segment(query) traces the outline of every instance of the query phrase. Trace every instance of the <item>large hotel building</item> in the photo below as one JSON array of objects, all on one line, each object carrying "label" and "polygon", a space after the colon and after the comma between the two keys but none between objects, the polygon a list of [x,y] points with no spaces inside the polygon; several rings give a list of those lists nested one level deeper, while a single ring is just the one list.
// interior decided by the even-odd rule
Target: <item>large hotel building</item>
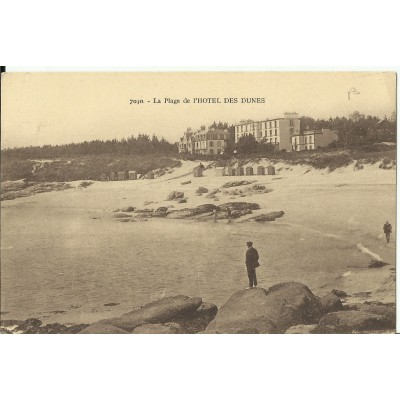
[{"label": "large hotel building", "polygon": [[235,140],[236,142],[243,136],[253,135],[257,141],[261,141],[272,144],[279,150],[293,151],[291,136],[300,134],[300,119],[297,113],[284,113],[284,118],[267,119],[259,121],[245,120],[247,121],[241,121],[235,125]]}]

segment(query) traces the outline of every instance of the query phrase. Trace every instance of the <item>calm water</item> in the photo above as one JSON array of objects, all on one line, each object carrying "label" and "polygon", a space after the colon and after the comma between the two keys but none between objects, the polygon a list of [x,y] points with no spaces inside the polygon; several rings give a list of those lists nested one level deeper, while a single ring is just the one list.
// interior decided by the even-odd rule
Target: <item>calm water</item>
[{"label": "calm water", "polygon": [[[87,211],[74,209],[55,209],[31,208],[27,205],[2,209],[1,268],[1,311],[9,313],[2,318],[26,318],[35,316],[47,321],[74,322],[90,322],[106,316],[118,315],[126,310],[161,297],[179,294],[202,297],[206,301],[222,305],[234,291],[246,287],[247,277],[244,262],[247,240],[252,240],[259,252],[261,265],[257,270],[259,286],[267,288],[276,283],[289,280],[301,281],[317,292],[333,285],[351,265],[365,265],[370,259],[357,250],[354,244],[301,227],[287,225],[283,220],[267,224],[245,223],[202,223],[185,221],[159,220],[131,223],[120,223],[109,218],[91,219]],[[108,303],[120,303],[114,307],[103,306]]]}]

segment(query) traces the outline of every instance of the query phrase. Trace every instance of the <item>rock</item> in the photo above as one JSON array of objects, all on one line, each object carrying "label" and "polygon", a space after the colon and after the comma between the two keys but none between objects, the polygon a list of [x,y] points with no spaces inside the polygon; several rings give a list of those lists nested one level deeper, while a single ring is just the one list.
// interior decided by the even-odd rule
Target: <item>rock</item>
[{"label": "rock", "polygon": [[296,325],[291,327],[287,329],[285,333],[288,334],[308,334],[313,333],[315,329],[317,326],[316,324],[312,324],[310,325]]},{"label": "rock", "polygon": [[374,260],[372,260],[368,265],[369,268],[379,268],[387,265],[389,264],[382,261]]},{"label": "rock", "polygon": [[188,209],[184,209],[182,210],[170,211],[166,216],[166,218],[171,219],[184,219],[193,216],[193,211]]},{"label": "rock", "polygon": [[236,187],[237,186],[248,185],[254,182],[255,181],[240,180],[242,181],[234,181],[228,182],[221,186],[224,188]]},{"label": "rock", "polygon": [[218,210],[219,208],[219,207],[213,204],[204,204],[198,206],[193,210],[193,214],[196,215],[200,214],[213,212],[214,209]]},{"label": "rock", "polygon": [[116,220],[119,222],[123,222],[123,223],[131,221],[131,219],[129,218],[120,218]]},{"label": "rock", "polygon": [[183,199],[177,199],[178,203],[187,203],[187,199],[185,198],[181,198]]},{"label": "rock", "polygon": [[176,200],[174,199],[182,198],[184,197],[184,193],[182,192],[176,191],[174,191],[172,192],[168,195],[166,200],[169,201]]},{"label": "rock", "polygon": [[188,181],[182,182],[181,181],[181,185],[184,185],[192,183],[191,182],[191,180]]},{"label": "rock", "polygon": [[342,310],[343,309],[343,305],[339,297],[331,293],[320,298],[321,304],[323,309],[325,313],[328,313]]},{"label": "rock", "polygon": [[276,212],[271,212],[266,214],[262,214],[248,220],[258,222],[260,222],[275,221],[276,218],[279,218],[283,216],[285,212],[281,211],[274,211]]},{"label": "rock", "polygon": [[264,185],[263,185],[256,184],[252,185],[252,190],[256,190],[254,191],[260,190],[258,191],[264,190],[266,189]]},{"label": "rock", "polygon": [[343,307],[347,312],[347,310],[354,311],[361,311],[366,313],[370,313],[383,316],[387,318],[391,322],[393,330],[396,326],[396,308],[385,305],[373,305],[358,303],[354,303],[352,304],[347,304]]},{"label": "rock", "polygon": [[157,217],[165,217],[167,215],[168,209],[167,207],[161,207],[157,208],[154,212],[154,215]]},{"label": "rock", "polygon": [[80,334],[128,334],[128,332],[115,326],[101,323],[94,323],[86,328],[77,333]]},{"label": "rock", "polygon": [[140,308],[128,313],[124,314],[119,317],[99,321],[101,324],[112,325],[125,330],[130,331],[139,326],[146,324],[153,324],[170,322],[182,315],[196,311],[202,302],[202,298],[192,298],[185,296],[177,295],[179,296],[167,297],[147,304]]},{"label": "rock", "polygon": [[225,210],[229,207],[232,211],[235,210],[256,210],[260,209],[260,205],[256,203],[240,202],[227,202],[229,203],[224,203],[219,206],[221,210]]},{"label": "rock", "polygon": [[348,294],[345,292],[340,290],[334,289],[330,292],[333,294],[337,296],[338,297],[343,298],[348,297]]},{"label": "rock", "polygon": [[283,333],[291,326],[302,324],[310,324],[318,322],[323,313],[322,307],[318,298],[312,294],[308,287],[300,283],[294,282],[285,282],[273,286],[267,291],[260,288],[239,291],[233,294],[223,307],[221,307],[216,317],[209,325],[206,330],[213,329],[222,332],[226,332],[230,329],[240,330],[247,329],[255,329],[260,333]]},{"label": "rock", "polygon": [[330,313],[321,318],[314,332],[317,333],[337,333],[344,334],[342,333],[363,332],[393,329],[393,325],[391,321],[384,316],[376,314],[360,311],[339,311],[337,312]]},{"label": "rock", "polygon": [[84,329],[85,329],[90,326],[87,324],[78,324],[80,325],[75,325],[68,327],[66,333],[71,334],[75,334],[80,332]]},{"label": "rock", "polygon": [[118,213],[111,216],[114,218],[128,218],[133,216],[130,214],[122,213]]},{"label": "rock", "polygon": [[133,212],[135,209],[135,207],[131,206],[127,206],[129,207],[122,208],[121,211],[124,212]]},{"label": "rock", "polygon": [[210,191],[207,188],[203,187],[200,186],[196,191],[195,193],[198,194],[208,193]]},{"label": "rock", "polygon": [[197,333],[206,329],[210,322],[214,319],[218,312],[218,308],[215,304],[207,303],[203,302],[197,310],[188,314],[183,314],[177,318],[174,319],[174,322],[178,323],[187,333]]},{"label": "rock", "polygon": [[179,334],[186,333],[185,330],[180,327],[179,324],[173,323],[168,323],[164,324],[145,324],[140,326],[136,328],[131,332],[134,334]]},{"label": "rock", "polygon": [[22,332],[27,333],[31,334],[34,333],[38,333],[40,326],[41,328],[42,323],[43,322],[38,319],[34,318],[31,318],[26,320],[19,323],[17,329],[15,330],[20,331],[24,331]]}]

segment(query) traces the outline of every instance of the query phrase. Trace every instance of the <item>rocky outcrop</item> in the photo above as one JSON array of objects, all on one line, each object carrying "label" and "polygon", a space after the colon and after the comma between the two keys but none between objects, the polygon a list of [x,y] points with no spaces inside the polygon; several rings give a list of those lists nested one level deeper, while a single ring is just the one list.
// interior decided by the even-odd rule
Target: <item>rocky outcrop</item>
[{"label": "rocky outcrop", "polygon": [[214,330],[223,333],[248,329],[252,330],[256,330],[260,333],[283,333],[291,326],[302,324],[312,324],[317,322],[323,314],[322,306],[318,298],[310,291],[308,287],[300,283],[294,282],[286,282],[272,286],[268,291],[258,288],[238,291],[232,295],[225,305],[221,307],[216,317],[208,326],[206,330]]},{"label": "rocky outcrop", "polygon": [[371,305],[359,303],[354,303],[352,304],[348,304],[344,306],[344,310],[357,311],[361,311],[366,313],[370,313],[383,316],[387,318],[391,323],[391,327],[394,329],[396,325],[396,309],[393,307],[385,305]]},{"label": "rocky outcrop", "polygon": [[276,212],[271,212],[266,214],[262,214],[249,219],[249,221],[260,222],[264,222],[275,221],[276,218],[281,218],[284,214],[284,212],[282,211],[274,211]]},{"label": "rocky outcrop", "polygon": [[255,181],[241,180],[239,181],[234,181],[228,182],[222,185],[222,188],[228,188],[235,187],[239,186],[248,185],[254,182]]},{"label": "rocky outcrop", "polygon": [[168,195],[166,199],[167,201],[171,201],[177,199],[183,198],[185,193],[177,191],[173,191]]},{"label": "rocky outcrop", "polygon": [[197,310],[188,314],[183,314],[173,319],[174,322],[178,323],[181,328],[187,333],[197,333],[205,330],[210,322],[214,319],[217,314],[218,310],[217,306],[213,304],[203,302]]},{"label": "rocky outcrop", "polygon": [[185,296],[174,296],[161,299],[151,303],[149,303],[140,308],[115,318],[106,319],[98,322],[107,325],[112,325],[125,330],[130,331],[139,326],[146,324],[153,324],[171,322],[176,318],[178,318],[183,315],[187,315],[191,313],[195,313],[202,303],[202,298],[192,298]]},{"label": "rocky outcrop", "polygon": [[312,324],[310,325],[296,325],[291,327],[287,329],[285,333],[288,334],[308,334],[313,333],[315,329],[317,326],[316,324]]},{"label": "rocky outcrop", "polygon": [[130,333],[113,325],[109,325],[100,323],[95,323],[80,331],[79,334],[127,334]]},{"label": "rocky outcrop", "polygon": [[131,206],[127,206],[129,207],[121,208],[122,213],[123,212],[133,212],[135,209],[135,207]]},{"label": "rocky outcrop", "polygon": [[340,298],[344,298],[349,296],[348,295],[346,292],[340,290],[334,289],[330,292]]},{"label": "rocky outcrop", "polygon": [[320,298],[321,304],[323,309],[325,313],[328,313],[342,310],[343,309],[343,305],[339,297],[331,293]]},{"label": "rocky outcrop", "polygon": [[229,208],[232,210],[256,210],[260,209],[260,205],[256,203],[240,202],[227,202],[229,203],[224,203],[219,206],[220,210],[225,210]]},{"label": "rocky outcrop", "polygon": [[369,268],[380,268],[384,266],[388,265],[388,263],[382,261],[376,260],[372,260],[368,265]]},{"label": "rocky outcrop", "polygon": [[174,323],[166,323],[164,324],[145,324],[140,326],[136,328],[131,332],[134,334],[179,334],[186,333],[184,329],[178,324]]},{"label": "rocky outcrop", "polygon": [[318,325],[314,331],[314,333],[348,333],[376,331],[393,329],[393,323],[387,318],[385,316],[367,312],[352,310],[354,311],[340,311],[326,314],[319,322]]}]

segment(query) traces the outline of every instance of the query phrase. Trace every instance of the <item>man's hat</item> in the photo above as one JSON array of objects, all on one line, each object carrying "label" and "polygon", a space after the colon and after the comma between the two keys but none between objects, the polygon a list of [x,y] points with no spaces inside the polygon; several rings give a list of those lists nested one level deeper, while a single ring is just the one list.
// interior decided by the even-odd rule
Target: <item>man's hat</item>
[{"label": "man's hat", "polygon": [[250,241],[249,242],[248,240],[247,245],[252,245],[254,243]]}]

